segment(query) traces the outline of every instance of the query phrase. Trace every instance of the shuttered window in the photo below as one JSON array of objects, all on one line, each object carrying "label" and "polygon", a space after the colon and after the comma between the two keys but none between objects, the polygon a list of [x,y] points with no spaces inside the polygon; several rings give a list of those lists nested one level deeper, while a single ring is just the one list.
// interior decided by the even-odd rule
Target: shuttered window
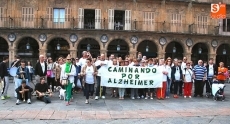
[{"label": "shuttered window", "polygon": [[154,31],[154,23],[155,17],[154,12],[143,12],[143,30],[146,31]]},{"label": "shuttered window", "polygon": [[32,7],[23,7],[22,10],[22,21],[28,21],[26,22],[30,21],[33,21],[34,16],[34,12]]},{"label": "shuttered window", "polygon": [[208,18],[209,17],[205,16],[198,15],[196,21],[197,33],[206,34],[208,33]]}]

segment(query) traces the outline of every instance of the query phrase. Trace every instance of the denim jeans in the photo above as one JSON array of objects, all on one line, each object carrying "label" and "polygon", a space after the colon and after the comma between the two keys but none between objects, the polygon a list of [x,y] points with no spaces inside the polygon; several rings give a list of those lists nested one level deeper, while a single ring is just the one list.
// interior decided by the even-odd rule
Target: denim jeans
[{"label": "denim jeans", "polygon": [[[100,94],[101,78],[101,76],[98,76],[96,77],[97,81],[97,85],[96,92],[96,96],[99,96]],[[103,86],[102,89],[103,87],[102,91],[101,96],[105,96],[106,91],[106,87]]]},{"label": "denim jeans", "polygon": [[169,96],[170,95],[170,91],[171,81],[170,79],[167,79],[166,88],[166,96]]}]

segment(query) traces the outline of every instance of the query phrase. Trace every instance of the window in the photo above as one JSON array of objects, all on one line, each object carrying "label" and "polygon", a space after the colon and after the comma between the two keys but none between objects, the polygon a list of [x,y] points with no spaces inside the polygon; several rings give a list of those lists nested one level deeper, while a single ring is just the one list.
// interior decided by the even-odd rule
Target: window
[{"label": "window", "polygon": [[223,31],[226,32],[230,32],[230,19],[223,19]]},{"label": "window", "polygon": [[65,21],[65,9],[62,9],[58,8],[60,9],[55,8],[54,10],[53,8],[53,22],[58,23],[64,23]]},{"label": "window", "polygon": [[180,32],[182,28],[182,15],[181,14],[173,13],[171,16],[171,32]]},{"label": "window", "polygon": [[197,29],[197,33],[206,34],[208,33],[208,29],[207,31],[208,27],[208,17],[206,16],[199,16],[201,15],[197,16],[196,23]]},{"label": "window", "polygon": [[2,10],[4,10],[1,6],[0,8],[0,27],[3,27],[4,15],[4,11]]},{"label": "window", "polygon": [[154,18],[155,20],[154,12],[144,12],[143,15],[143,30],[146,31],[154,31]]},{"label": "window", "polygon": [[29,28],[33,28],[34,26],[34,12],[32,7],[22,7],[22,21],[21,26],[24,27]]},{"label": "window", "polygon": [[33,21],[34,15],[33,8],[29,7],[23,7],[22,10],[22,21],[27,21],[25,22],[32,21]]}]

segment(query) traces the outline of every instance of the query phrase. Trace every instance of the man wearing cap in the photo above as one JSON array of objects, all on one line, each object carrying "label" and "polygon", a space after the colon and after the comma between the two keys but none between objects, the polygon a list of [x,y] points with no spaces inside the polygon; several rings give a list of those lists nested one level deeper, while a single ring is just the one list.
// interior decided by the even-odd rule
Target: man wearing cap
[{"label": "man wearing cap", "polygon": [[32,88],[27,85],[26,84],[26,80],[22,80],[21,85],[22,86],[20,86],[15,90],[17,94],[17,98],[16,105],[19,105],[21,103],[20,100],[22,101],[23,100],[27,100],[27,103],[30,104],[31,104],[31,94],[33,90]]}]

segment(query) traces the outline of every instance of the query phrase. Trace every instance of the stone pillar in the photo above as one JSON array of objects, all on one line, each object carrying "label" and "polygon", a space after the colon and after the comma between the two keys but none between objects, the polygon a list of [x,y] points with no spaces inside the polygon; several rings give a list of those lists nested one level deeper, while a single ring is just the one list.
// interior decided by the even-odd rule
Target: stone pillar
[{"label": "stone pillar", "polygon": [[42,48],[40,49],[39,50],[39,56],[42,55],[47,56],[47,49],[46,48]]},{"label": "stone pillar", "polygon": [[[9,65],[14,61],[15,57],[14,59],[15,55],[17,55],[17,49],[11,48],[8,49],[9,53]],[[10,67],[11,66],[9,66],[9,67]]]},{"label": "stone pillar", "polygon": [[77,56],[77,50],[70,49],[72,50],[69,50],[71,58],[76,58]]},{"label": "stone pillar", "polygon": [[165,52],[158,52],[158,58],[162,58],[165,59]]},{"label": "stone pillar", "polygon": [[106,58],[107,56],[107,50],[103,49],[101,51],[100,49],[100,54],[105,54]]},{"label": "stone pillar", "polygon": [[187,61],[191,61],[191,55],[193,54],[189,53],[183,53],[183,57],[187,57]]},{"label": "stone pillar", "polygon": [[134,50],[130,50],[129,52],[129,56],[133,58],[137,58],[137,52],[139,51]]},{"label": "stone pillar", "polygon": [[209,54],[208,57],[208,59],[213,58],[213,61],[215,64],[216,60],[216,55],[218,54]]}]

